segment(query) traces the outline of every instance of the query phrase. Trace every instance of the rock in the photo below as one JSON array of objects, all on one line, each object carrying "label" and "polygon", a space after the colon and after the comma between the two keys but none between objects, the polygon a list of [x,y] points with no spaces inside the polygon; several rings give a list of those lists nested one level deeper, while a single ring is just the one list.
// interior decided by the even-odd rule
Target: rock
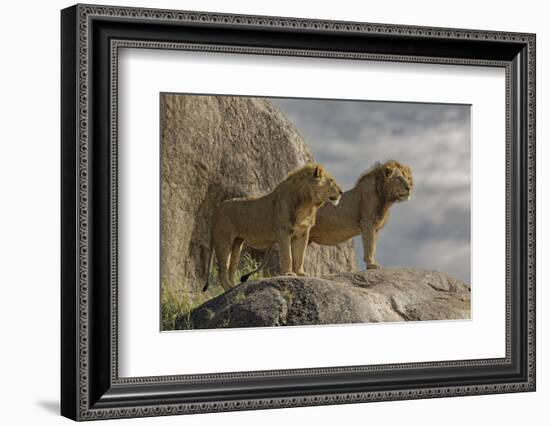
[{"label": "rock", "polygon": [[301,277],[276,277],[244,283],[194,309],[189,316],[182,317],[176,321],[176,328],[229,328],[357,323],[470,319],[470,289],[468,285],[443,273],[418,269],[404,268],[371,270],[359,272],[334,274],[323,278]]},{"label": "rock", "polygon": [[[206,278],[206,266],[209,249],[210,220],[212,211],[222,200],[242,195],[261,195],[273,189],[291,171],[312,159],[312,155],[301,137],[292,125],[270,101],[256,98],[221,96],[192,96],[165,94],[161,96],[162,141],[161,146],[161,272],[163,287],[187,294],[191,301],[200,294]],[[335,272],[356,270],[356,259],[352,241],[350,241],[338,247],[324,247],[313,245],[308,248],[305,269],[310,275],[319,276]],[[275,255],[267,269],[274,273],[278,273],[278,261]],[[252,256],[261,258],[264,253],[253,251]]]}]

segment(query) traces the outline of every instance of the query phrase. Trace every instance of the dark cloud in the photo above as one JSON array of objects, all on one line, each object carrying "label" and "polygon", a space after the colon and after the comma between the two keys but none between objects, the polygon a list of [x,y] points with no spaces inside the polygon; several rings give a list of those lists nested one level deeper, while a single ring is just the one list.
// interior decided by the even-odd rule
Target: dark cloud
[{"label": "dark cloud", "polygon": [[[470,276],[470,106],[464,105],[382,102],[330,101],[292,99],[273,99],[275,103],[296,127],[311,149],[317,161],[321,161],[347,190],[353,186],[359,174],[375,162],[393,158],[411,165],[416,187],[411,200],[393,207],[389,224],[381,232],[377,256],[380,263],[389,266],[413,266],[443,271],[469,282]],[[361,243],[357,240],[358,254],[362,259]]]}]

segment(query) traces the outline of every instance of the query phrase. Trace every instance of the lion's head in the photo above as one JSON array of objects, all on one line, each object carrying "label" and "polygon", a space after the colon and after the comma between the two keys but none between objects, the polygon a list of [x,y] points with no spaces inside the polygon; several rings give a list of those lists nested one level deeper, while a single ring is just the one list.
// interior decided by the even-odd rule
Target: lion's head
[{"label": "lion's head", "polygon": [[339,203],[343,192],[339,185],[335,181],[328,171],[318,164],[313,171],[313,186],[314,200],[321,202],[329,202],[335,206]]},{"label": "lion's head", "polygon": [[316,204],[321,204],[329,202],[336,206],[340,200],[342,194],[342,190],[328,171],[321,165],[317,163],[309,163],[300,169],[292,173],[286,181],[292,181],[303,199]]},{"label": "lion's head", "polygon": [[392,160],[380,165],[380,171],[382,179],[381,186],[384,194],[390,201],[402,201],[409,200],[414,184],[410,167],[394,160]]}]

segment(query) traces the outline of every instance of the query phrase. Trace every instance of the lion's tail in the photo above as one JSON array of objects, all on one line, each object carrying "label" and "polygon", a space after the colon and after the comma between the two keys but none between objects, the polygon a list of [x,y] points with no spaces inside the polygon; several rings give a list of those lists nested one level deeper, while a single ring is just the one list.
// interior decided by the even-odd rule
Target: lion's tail
[{"label": "lion's tail", "polygon": [[210,274],[212,267],[214,247],[213,242],[213,235],[211,235],[210,242],[208,260],[206,264],[206,282],[202,290],[204,292],[208,289],[209,285],[210,278]]},{"label": "lion's tail", "polygon": [[257,268],[241,276],[240,281],[242,283],[246,282],[252,274],[253,274],[261,270],[267,263],[267,261],[270,255],[273,246],[270,246],[268,250],[265,253],[261,263],[260,264]]}]

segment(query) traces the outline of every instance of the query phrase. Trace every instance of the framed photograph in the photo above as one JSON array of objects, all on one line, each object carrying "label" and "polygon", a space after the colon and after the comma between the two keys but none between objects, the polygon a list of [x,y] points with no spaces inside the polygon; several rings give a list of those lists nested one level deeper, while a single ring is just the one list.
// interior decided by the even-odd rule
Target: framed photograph
[{"label": "framed photograph", "polygon": [[534,34],[86,5],[76,5],[61,11],[62,91],[62,290],[61,413],[74,420],[134,417],[530,391],[535,391],[535,38]]}]

